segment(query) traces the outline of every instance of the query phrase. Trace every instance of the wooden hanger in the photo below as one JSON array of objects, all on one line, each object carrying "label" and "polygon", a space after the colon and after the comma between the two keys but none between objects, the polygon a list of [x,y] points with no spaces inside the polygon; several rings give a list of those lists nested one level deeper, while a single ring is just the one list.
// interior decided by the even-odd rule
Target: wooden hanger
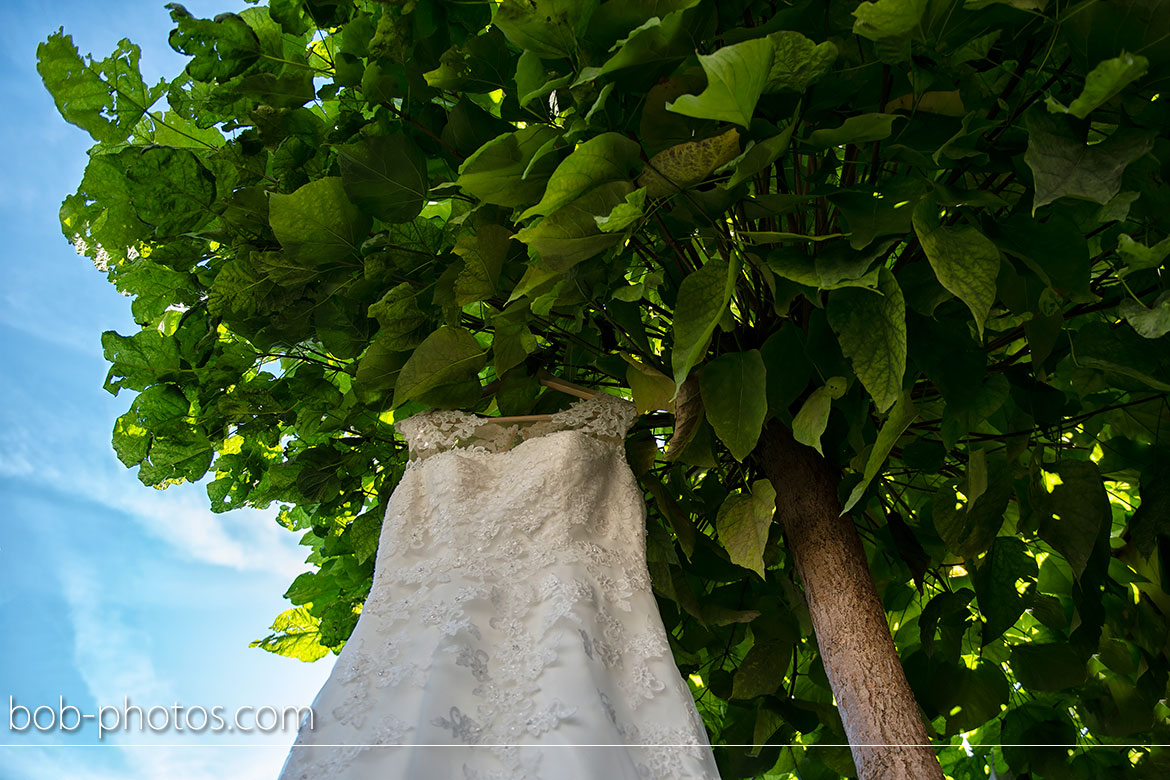
[{"label": "wooden hanger", "polygon": [[[601,393],[573,383],[551,374],[544,369],[540,369],[536,374],[540,384],[550,388],[586,399],[592,399]],[[531,421],[546,421],[552,418],[553,414],[539,414],[537,415],[500,416],[472,415],[488,423],[524,422]],[[488,386],[487,390],[498,384],[498,381]]]}]

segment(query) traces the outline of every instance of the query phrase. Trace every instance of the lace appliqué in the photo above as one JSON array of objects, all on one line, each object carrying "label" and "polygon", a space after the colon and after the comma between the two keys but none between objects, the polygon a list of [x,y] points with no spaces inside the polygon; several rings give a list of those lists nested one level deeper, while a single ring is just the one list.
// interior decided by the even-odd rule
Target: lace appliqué
[{"label": "lace appliqu\u00e9", "polygon": [[[463,744],[448,775],[473,780],[532,780],[557,775],[556,750],[540,750],[541,743],[562,744],[565,722],[588,725],[603,743],[626,742],[625,754],[640,778],[718,780],[718,771],[690,690],[678,672],[655,604],[646,562],[646,516],[642,493],[619,445],[637,414],[633,403],[605,394],[577,403],[546,421],[513,430],[455,410],[433,410],[396,423],[414,458],[390,497],[376,555],[374,582],[355,631],[338,660],[323,713],[342,728],[321,736],[340,743],[377,740],[371,744]],[[345,769],[366,748],[355,746],[308,752],[312,760],[288,769],[280,780],[316,780],[358,777],[357,768]],[[565,701],[554,694],[581,688],[564,680],[596,681],[598,697]],[[406,719],[379,720],[389,706]]]},{"label": "lace appliqu\u00e9", "polygon": [[469,452],[504,452],[522,442],[564,430],[577,430],[604,440],[620,442],[637,416],[635,404],[604,392],[591,398],[575,401],[566,409],[552,414],[549,420],[507,425],[493,422],[491,417],[483,417],[458,410],[427,410],[393,424],[408,442],[411,463],[454,448]]}]

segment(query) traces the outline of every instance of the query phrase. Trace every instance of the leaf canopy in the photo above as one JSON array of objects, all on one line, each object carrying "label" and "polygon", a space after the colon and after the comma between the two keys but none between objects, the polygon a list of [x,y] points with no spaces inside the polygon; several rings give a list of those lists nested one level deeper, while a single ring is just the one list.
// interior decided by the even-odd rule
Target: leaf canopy
[{"label": "leaf canopy", "polygon": [[764,480],[756,457],[765,424],[785,425],[838,473],[846,518],[861,529],[878,596],[945,772],[952,777],[1165,777],[1169,531],[1166,502],[1170,321],[1161,265],[1170,254],[1170,101],[1170,16],[1148,0],[1106,0],[1070,5],[1031,0],[887,0],[828,4],[807,0],[506,0],[494,3],[276,0],[204,20],[173,4],[171,46],[191,59],[182,74],[151,87],[140,78],[138,46],[123,40],[105,60],[81,56],[63,30],[38,46],[38,71],[63,117],[95,139],[84,176],[60,210],[63,234],[129,297],[138,331],[103,334],[109,392],[131,396],[112,428],[115,454],[152,487],[204,480],[212,509],[277,506],[277,523],[301,537],[308,563],[260,648],[311,662],[345,645],[369,590],[381,516],[408,458],[391,424],[429,406],[503,415],[551,412],[565,401],[537,383],[540,369],[634,399],[641,413],[626,451],[646,498],[648,567],[679,669],[693,682],[710,735],[718,756],[723,777],[840,777],[853,773],[829,687],[792,557],[772,513],[785,488]]}]

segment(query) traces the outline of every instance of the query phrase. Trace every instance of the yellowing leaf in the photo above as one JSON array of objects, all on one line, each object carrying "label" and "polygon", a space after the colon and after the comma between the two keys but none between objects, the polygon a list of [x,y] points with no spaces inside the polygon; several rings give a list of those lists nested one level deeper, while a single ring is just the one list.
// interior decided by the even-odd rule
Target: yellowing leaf
[{"label": "yellowing leaf", "polygon": [[676,145],[662,151],[650,158],[637,182],[640,186],[645,187],[650,197],[664,197],[699,183],[718,167],[739,155],[739,131],[733,128],[718,136]]}]

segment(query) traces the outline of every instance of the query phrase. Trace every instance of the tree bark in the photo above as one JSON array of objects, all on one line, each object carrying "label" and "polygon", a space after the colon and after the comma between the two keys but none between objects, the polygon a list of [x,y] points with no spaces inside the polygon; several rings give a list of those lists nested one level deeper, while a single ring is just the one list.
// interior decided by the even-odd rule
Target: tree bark
[{"label": "tree bark", "polygon": [[891,636],[856,527],[850,517],[842,516],[837,492],[839,477],[829,463],[812,448],[796,442],[787,428],[774,418],[766,424],[752,456],[777,492],[776,509],[805,592],[820,653],[840,713],[860,780],[942,780],[944,776],[932,747]]}]

